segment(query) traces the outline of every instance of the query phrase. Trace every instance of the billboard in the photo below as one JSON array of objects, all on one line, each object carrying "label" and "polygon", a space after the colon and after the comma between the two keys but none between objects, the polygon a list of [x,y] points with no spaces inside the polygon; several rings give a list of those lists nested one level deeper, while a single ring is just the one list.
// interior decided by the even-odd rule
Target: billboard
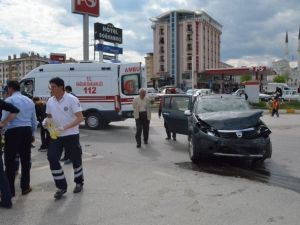
[{"label": "billboard", "polygon": [[100,5],[99,0],[72,0],[72,11],[73,13],[82,14],[87,14],[91,16],[98,17],[99,17],[100,11]]},{"label": "billboard", "polygon": [[102,44],[97,44],[95,49],[96,51],[100,51],[113,54],[123,54],[123,49],[119,47],[106,45]]},{"label": "billboard", "polygon": [[66,61],[66,54],[58,53],[50,53],[50,59],[52,62],[63,63]]},{"label": "billboard", "polygon": [[114,26],[114,25],[110,23],[106,24],[98,23],[94,23],[94,39],[97,40],[103,40],[108,42],[122,44],[122,29],[115,27]]}]

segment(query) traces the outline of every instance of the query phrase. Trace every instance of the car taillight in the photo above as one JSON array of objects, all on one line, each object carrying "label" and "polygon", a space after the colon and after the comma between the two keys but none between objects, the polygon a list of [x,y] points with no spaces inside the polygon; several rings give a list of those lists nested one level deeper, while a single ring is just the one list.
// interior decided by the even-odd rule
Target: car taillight
[{"label": "car taillight", "polygon": [[120,112],[121,110],[121,100],[120,102],[121,98],[120,100],[120,95],[116,95],[114,100],[115,106],[115,110],[116,112]]}]

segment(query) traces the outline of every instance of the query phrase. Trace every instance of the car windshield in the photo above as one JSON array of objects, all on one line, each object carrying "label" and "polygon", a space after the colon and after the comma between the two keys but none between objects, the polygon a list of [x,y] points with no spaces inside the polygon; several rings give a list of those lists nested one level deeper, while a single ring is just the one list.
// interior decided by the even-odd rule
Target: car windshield
[{"label": "car windshield", "polygon": [[197,107],[196,112],[199,113],[218,112],[223,111],[238,111],[249,110],[249,106],[247,103],[244,99],[236,98],[223,98],[219,97],[221,98],[204,98],[200,99],[199,104],[197,104]]}]

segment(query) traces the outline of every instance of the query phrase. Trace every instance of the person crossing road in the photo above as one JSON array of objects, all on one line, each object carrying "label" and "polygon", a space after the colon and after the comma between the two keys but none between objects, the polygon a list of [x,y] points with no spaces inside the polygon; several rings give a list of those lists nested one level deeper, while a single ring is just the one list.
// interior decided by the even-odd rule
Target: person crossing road
[{"label": "person crossing road", "polygon": [[[47,117],[42,124],[49,129],[51,138],[48,149],[48,159],[55,184],[58,189],[54,195],[54,198],[59,199],[67,192],[67,184],[64,172],[59,162],[64,148],[73,163],[74,175],[74,181],[76,185],[73,191],[74,193],[78,193],[82,191],[84,181],[82,163],[82,151],[79,140],[79,125],[83,120],[82,108],[77,97],[65,92],[64,80],[58,77],[55,77],[49,81],[51,89],[52,97],[47,101],[46,110]],[[51,134],[51,126],[53,126],[57,131],[55,135]]]}]

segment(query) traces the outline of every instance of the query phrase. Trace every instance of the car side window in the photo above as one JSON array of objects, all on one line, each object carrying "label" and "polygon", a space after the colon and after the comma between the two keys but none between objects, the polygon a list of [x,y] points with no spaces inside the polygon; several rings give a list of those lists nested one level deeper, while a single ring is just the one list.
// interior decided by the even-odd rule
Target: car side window
[{"label": "car side window", "polygon": [[189,98],[183,97],[179,97],[181,96],[175,97],[175,96],[171,98],[171,103],[170,101],[171,107],[173,110],[184,111],[188,109],[189,108],[190,100]]},{"label": "car side window", "polygon": [[171,108],[170,101],[171,98],[169,97],[164,97],[163,102],[163,108],[171,109],[169,108]]}]

